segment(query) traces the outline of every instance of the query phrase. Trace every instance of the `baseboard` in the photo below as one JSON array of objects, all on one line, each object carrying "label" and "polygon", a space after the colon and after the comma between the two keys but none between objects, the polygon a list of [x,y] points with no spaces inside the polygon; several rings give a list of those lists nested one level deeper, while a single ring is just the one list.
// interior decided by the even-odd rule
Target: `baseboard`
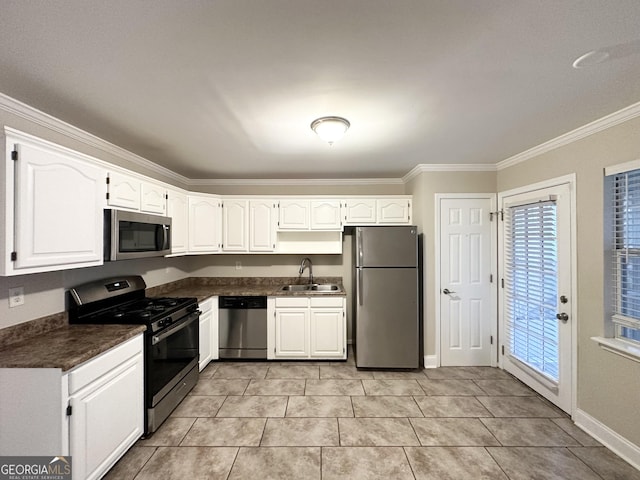
[{"label": "baseboard", "polygon": [[576,425],[588,433],[601,443],[637,469],[640,469],[640,446],[634,444],[582,410],[577,409],[573,416],[573,420]]},{"label": "baseboard", "polygon": [[435,355],[425,355],[424,358],[424,367],[427,368],[437,368],[437,356]]}]

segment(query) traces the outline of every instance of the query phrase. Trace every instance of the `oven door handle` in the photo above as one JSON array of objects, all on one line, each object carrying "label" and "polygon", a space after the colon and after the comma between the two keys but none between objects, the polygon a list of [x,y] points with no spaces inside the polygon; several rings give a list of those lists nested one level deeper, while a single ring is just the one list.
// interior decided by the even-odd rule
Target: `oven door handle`
[{"label": "oven door handle", "polygon": [[155,345],[163,340],[168,337],[188,326],[195,321],[198,320],[201,312],[198,310],[189,315],[186,319],[182,320],[163,332],[158,335],[152,335],[152,345]]}]

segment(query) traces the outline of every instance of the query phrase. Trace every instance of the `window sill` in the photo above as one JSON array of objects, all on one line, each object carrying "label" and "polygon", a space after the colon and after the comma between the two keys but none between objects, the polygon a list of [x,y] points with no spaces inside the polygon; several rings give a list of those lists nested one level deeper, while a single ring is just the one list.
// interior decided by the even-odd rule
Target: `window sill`
[{"label": "window sill", "polygon": [[600,347],[609,352],[616,354],[633,361],[640,363],[640,347],[637,347],[626,342],[615,338],[591,337],[592,340],[599,344]]}]

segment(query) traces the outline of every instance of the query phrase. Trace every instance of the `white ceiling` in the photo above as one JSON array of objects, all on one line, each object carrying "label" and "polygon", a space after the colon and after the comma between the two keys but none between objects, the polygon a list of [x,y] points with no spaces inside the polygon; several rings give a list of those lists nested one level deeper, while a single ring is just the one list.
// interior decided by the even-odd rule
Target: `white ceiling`
[{"label": "white ceiling", "polygon": [[[300,178],[401,177],[418,164],[493,164],[634,103],[640,101],[640,50],[581,70],[571,67],[574,60],[588,51],[630,42],[635,46],[640,36],[640,0],[67,0],[62,1],[2,0],[0,7],[0,91],[190,178]],[[345,116],[353,125],[342,140],[330,148],[308,128],[313,119],[326,115]]]}]

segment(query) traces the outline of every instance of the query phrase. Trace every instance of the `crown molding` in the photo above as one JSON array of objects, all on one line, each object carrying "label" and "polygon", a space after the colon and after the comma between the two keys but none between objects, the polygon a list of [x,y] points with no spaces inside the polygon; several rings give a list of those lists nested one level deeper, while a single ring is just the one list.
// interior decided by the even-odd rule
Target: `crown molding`
[{"label": "crown molding", "polygon": [[404,185],[403,179],[399,178],[342,178],[340,179],[192,179],[185,182],[191,186],[313,186],[344,185],[350,186],[359,185]]},{"label": "crown molding", "polygon": [[532,148],[501,161],[496,164],[497,170],[501,170],[523,162],[558,148],[622,123],[640,116],[640,102],[638,102],[592,122]]},{"label": "crown molding", "polygon": [[106,141],[92,134],[48,114],[0,92],[0,109],[6,112],[29,121],[89,146],[118,157],[149,170],[182,183],[189,183],[187,178],[155,163],[114,144]]},{"label": "crown molding", "polygon": [[426,172],[494,172],[497,170],[495,164],[418,164],[409,172],[404,176],[402,178],[403,183],[407,183],[420,174]]}]

